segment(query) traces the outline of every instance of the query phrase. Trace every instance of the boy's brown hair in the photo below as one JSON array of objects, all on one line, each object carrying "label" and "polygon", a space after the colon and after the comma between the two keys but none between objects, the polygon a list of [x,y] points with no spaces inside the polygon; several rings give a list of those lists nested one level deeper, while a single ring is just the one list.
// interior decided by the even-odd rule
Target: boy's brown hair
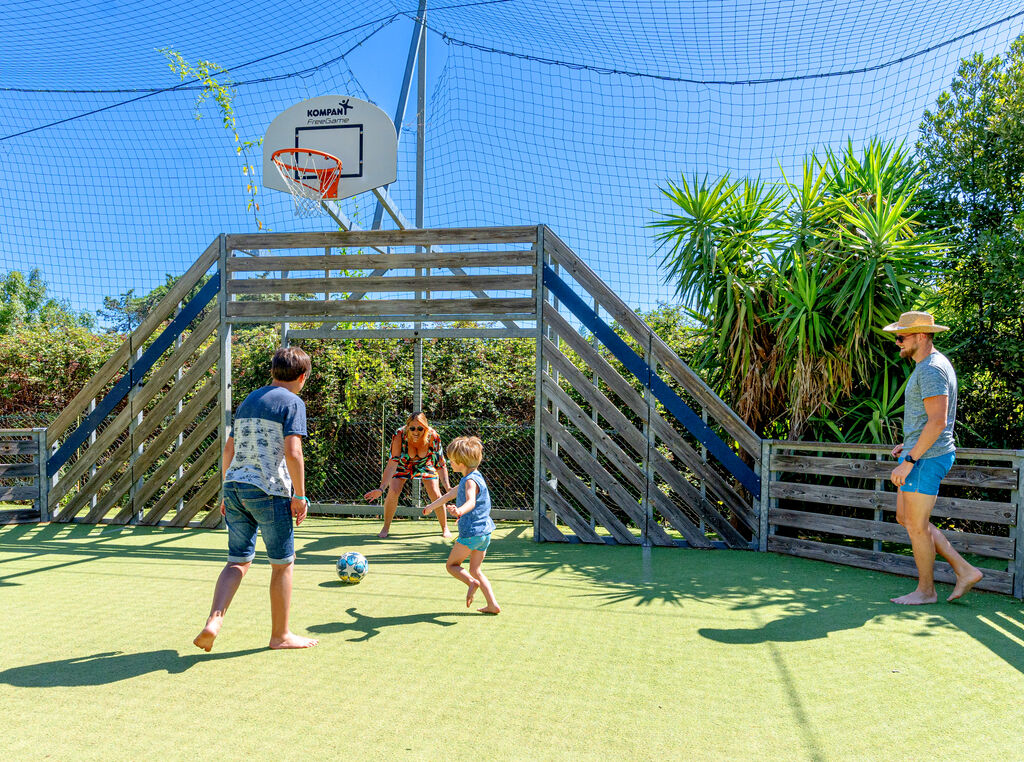
[{"label": "boy's brown hair", "polygon": [[477,468],[482,461],[483,453],[482,443],[479,437],[473,436],[463,436],[456,438],[450,442],[447,448],[447,454],[449,459],[462,463],[471,468]]},{"label": "boy's brown hair", "polygon": [[299,347],[278,347],[273,356],[271,366],[271,374],[274,380],[286,382],[294,381],[304,374],[308,374],[311,369],[311,361],[307,353]]}]

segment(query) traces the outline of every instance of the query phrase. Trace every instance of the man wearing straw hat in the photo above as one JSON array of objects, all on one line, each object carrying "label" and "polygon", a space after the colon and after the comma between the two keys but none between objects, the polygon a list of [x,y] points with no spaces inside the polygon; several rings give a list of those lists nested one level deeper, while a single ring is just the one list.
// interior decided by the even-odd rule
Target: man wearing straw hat
[{"label": "man wearing straw hat", "polygon": [[933,347],[933,335],[948,328],[935,324],[933,316],[926,312],[905,312],[898,322],[885,326],[884,331],[894,334],[901,358],[914,360],[915,367],[906,384],[903,433],[904,441],[892,450],[892,455],[900,461],[889,477],[897,489],[897,520],[908,532],[919,577],[917,588],[911,593],[892,599],[895,604],[914,605],[935,603],[937,599],[934,583],[934,561],[937,553],[949,562],[956,575],[956,585],[947,600],[960,598],[983,577],[981,571],[968,563],[953,548],[948,540],[929,520],[936,501],[940,483],[955,460],[955,447],[953,435],[957,398],[957,377],[949,360]]}]

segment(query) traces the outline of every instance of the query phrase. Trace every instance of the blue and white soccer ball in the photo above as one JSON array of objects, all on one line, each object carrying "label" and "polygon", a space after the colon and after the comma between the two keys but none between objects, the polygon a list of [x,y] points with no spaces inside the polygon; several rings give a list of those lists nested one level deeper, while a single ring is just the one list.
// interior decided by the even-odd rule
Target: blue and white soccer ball
[{"label": "blue and white soccer ball", "polygon": [[337,574],[342,582],[348,584],[358,584],[366,574],[368,569],[368,563],[366,558],[361,554],[357,552],[347,552],[338,559],[337,566]]}]

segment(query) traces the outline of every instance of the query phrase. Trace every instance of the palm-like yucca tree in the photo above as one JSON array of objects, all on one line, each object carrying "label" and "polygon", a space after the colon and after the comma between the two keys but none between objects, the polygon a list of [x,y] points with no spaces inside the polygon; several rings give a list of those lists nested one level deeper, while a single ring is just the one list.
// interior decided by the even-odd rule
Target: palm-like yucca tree
[{"label": "palm-like yucca tree", "polygon": [[[898,367],[884,359],[889,348],[879,328],[924,299],[943,246],[917,221],[912,202],[920,186],[919,170],[903,146],[873,141],[858,155],[850,143],[842,153],[827,152],[824,162],[813,155],[806,159],[798,182],[733,181],[727,176],[717,181],[670,183],[662,192],[678,209],[651,223],[664,249],[661,265],[680,298],[706,330],[698,364],[711,371],[739,414],[757,431],[801,437],[808,422],[849,406],[856,389],[868,395],[879,374],[893,373]],[[885,426],[876,417],[855,427],[828,427],[833,434],[856,439],[881,439]],[[888,402],[875,409],[893,412]]]}]

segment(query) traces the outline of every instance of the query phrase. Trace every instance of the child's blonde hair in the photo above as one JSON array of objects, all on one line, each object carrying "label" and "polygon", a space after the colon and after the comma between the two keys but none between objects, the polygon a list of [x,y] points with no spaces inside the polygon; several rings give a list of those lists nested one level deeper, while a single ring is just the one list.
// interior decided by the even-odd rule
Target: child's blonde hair
[{"label": "child's blonde hair", "polygon": [[451,460],[460,462],[471,468],[477,468],[482,461],[483,453],[482,441],[476,436],[463,436],[456,438],[450,442],[447,448],[447,455]]}]

